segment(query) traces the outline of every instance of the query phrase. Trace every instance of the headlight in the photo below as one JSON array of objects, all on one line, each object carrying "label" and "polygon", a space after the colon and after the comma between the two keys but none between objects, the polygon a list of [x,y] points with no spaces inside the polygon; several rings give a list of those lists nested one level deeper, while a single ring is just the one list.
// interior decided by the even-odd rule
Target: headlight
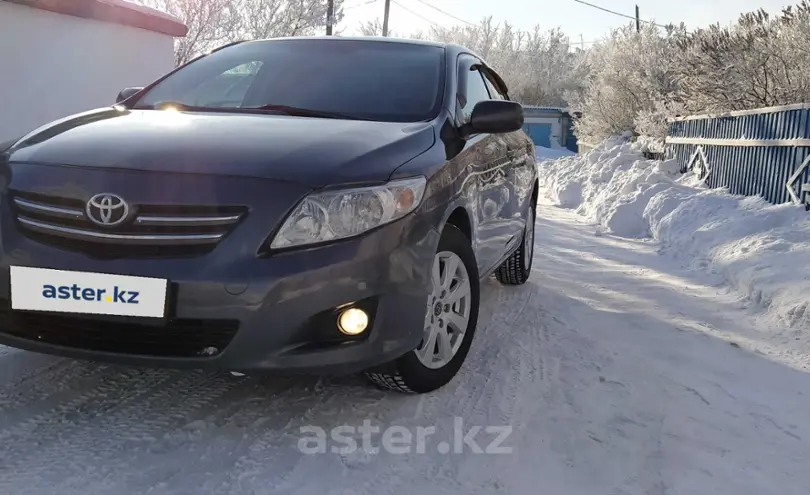
[{"label": "headlight", "polygon": [[316,243],[352,237],[403,217],[418,207],[423,197],[426,181],[423,176],[408,179],[392,181],[384,185],[315,193],[305,198],[287,218],[279,231],[272,240],[270,247],[276,249]]}]

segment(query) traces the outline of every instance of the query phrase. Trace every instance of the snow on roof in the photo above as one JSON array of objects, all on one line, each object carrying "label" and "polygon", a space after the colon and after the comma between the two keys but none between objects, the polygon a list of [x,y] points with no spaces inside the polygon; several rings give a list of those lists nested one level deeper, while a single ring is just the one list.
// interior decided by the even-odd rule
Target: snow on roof
[{"label": "snow on roof", "polygon": [[564,113],[568,111],[568,108],[558,107],[538,106],[532,105],[521,105],[526,109],[541,111],[552,112],[559,112]]},{"label": "snow on roof", "polygon": [[0,0],[61,14],[114,23],[130,26],[178,37],[186,36],[188,29],[186,25],[178,19],[166,13],[124,0]]},{"label": "snow on roof", "polygon": [[554,107],[548,107],[528,105],[522,105],[523,107],[525,116],[527,117],[552,114],[557,115],[565,115],[569,113],[569,110],[566,108]]}]

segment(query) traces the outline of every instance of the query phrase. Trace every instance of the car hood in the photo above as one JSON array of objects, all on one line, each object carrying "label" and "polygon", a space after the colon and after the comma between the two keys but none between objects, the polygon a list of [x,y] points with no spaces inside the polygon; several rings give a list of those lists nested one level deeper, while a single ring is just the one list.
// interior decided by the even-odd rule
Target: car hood
[{"label": "car hood", "polygon": [[15,143],[7,152],[7,159],[12,162],[120,169],[229,175],[286,180],[318,188],[326,185],[385,180],[398,167],[431,147],[436,139],[430,123],[411,124],[296,117],[272,114],[207,113],[148,110],[123,110],[107,108],[87,112],[62,119],[35,130]]}]

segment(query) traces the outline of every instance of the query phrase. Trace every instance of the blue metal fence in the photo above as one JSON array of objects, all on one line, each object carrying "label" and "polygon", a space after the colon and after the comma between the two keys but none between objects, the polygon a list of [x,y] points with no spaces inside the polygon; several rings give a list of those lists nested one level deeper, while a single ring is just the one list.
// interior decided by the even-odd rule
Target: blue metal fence
[{"label": "blue metal fence", "polygon": [[805,197],[810,188],[810,103],[767,108],[748,111],[732,112],[720,115],[701,115],[677,118],[670,122],[666,150],[666,156],[677,160],[684,172],[690,169],[694,170],[712,187],[726,187],[731,194],[758,195],[775,204],[789,202],[806,203]]}]

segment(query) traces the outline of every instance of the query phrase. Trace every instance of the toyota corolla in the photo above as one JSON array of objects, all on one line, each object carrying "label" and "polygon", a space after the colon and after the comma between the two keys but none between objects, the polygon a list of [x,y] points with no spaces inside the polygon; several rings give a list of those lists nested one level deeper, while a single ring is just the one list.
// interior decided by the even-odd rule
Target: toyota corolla
[{"label": "toyota corolla", "polygon": [[493,274],[502,284],[524,284],[531,273],[537,181],[533,144],[522,130],[523,108],[510,99],[505,81],[477,55],[460,46],[392,39],[312,37],[234,43],[197,58],[146,87],[123,89],[116,105],[66,117],[0,146],[0,344],[61,356],[146,366],[204,368],[243,372],[286,370],[314,373],[364,373],[377,385],[405,392],[425,393],[449,383],[465,361],[477,325],[480,280]]}]

